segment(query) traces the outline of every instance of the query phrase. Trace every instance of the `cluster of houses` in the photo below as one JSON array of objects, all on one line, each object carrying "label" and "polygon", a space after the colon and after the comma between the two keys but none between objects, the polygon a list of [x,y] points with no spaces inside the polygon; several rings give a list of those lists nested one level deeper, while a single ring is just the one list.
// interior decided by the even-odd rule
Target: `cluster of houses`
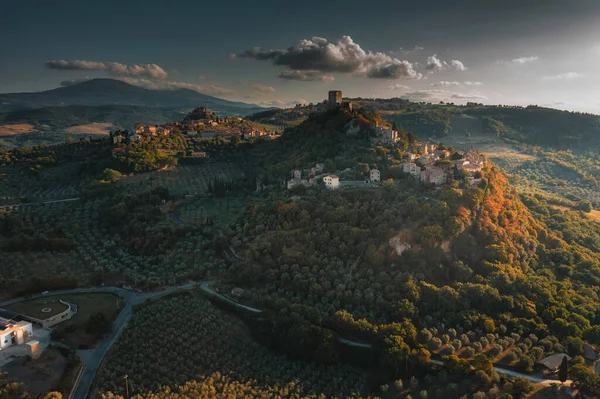
[{"label": "cluster of houses", "polygon": [[[324,164],[318,162],[315,166],[305,170],[295,169],[291,171],[291,179],[287,181],[287,188],[291,189],[298,186],[310,187],[316,184],[318,180],[325,177],[327,175],[322,173],[324,169]],[[338,183],[339,185],[339,178]]]},{"label": "cluster of houses", "polygon": [[201,107],[195,109],[186,116],[182,122],[176,121],[158,125],[152,125],[137,123],[133,130],[128,130],[126,136],[118,135],[112,136],[113,144],[121,143],[124,139],[133,142],[137,142],[143,137],[151,137],[168,136],[179,131],[189,137],[198,137],[204,139],[210,139],[220,136],[226,139],[233,139],[234,136],[238,136],[244,140],[248,140],[260,137],[264,137],[267,139],[273,139],[280,136],[274,132],[269,132],[253,127],[228,127],[237,122],[242,122],[244,118],[238,117],[218,117],[216,113],[205,107]]},{"label": "cluster of houses", "polygon": [[[334,174],[330,174],[322,173],[324,168],[324,164],[317,163],[313,168],[303,170],[295,169],[291,171],[291,179],[287,181],[287,188],[291,189],[298,186],[310,187],[314,186],[321,178],[327,189],[336,189],[340,187],[340,177]],[[380,182],[381,178],[381,174],[379,170],[375,169],[370,169],[368,172],[368,177],[365,182],[375,184]]]},{"label": "cluster of houses", "polygon": [[462,159],[450,162],[437,162],[443,159],[448,160],[451,154],[450,151],[443,149],[438,149],[435,144],[423,144],[418,147],[419,154],[409,152],[407,155],[407,162],[401,163],[400,166],[403,172],[410,175],[424,183],[428,183],[436,185],[441,185],[450,182],[454,177],[456,172],[466,171],[471,179],[472,183],[476,183],[479,179],[473,179],[474,174],[483,169],[485,161],[484,157],[471,149],[465,151]]}]

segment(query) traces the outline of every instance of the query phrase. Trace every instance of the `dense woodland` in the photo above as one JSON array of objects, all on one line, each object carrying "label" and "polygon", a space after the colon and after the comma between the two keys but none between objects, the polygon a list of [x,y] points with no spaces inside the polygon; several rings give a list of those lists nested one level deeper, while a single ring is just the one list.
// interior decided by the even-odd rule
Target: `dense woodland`
[{"label": "dense woodland", "polygon": [[[571,376],[585,393],[600,388],[582,356],[585,342],[600,346],[598,302],[600,238],[596,224],[586,216],[587,205],[579,199],[566,199],[583,210],[563,212],[541,195],[518,195],[503,173],[489,162],[475,183],[460,176],[440,189],[420,183],[403,174],[398,165],[407,150],[415,148],[417,130],[403,123],[397,145],[372,145],[368,129],[385,122],[375,112],[326,111],[286,130],[281,139],[227,142],[221,139],[202,140],[179,135],[116,145],[124,150],[114,155],[107,139],[0,152],[6,197],[14,198],[29,183],[45,188],[21,193],[23,206],[0,212],[0,250],[11,253],[17,268],[0,268],[0,289],[15,294],[7,288],[24,283],[25,293],[81,285],[124,283],[141,288],[180,284],[187,281],[218,280],[217,286],[225,292],[242,287],[241,300],[265,310],[260,317],[236,316],[216,308],[196,294],[173,297],[138,308],[126,334],[118,341],[101,374],[99,392],[123,393],[121,375],[128,374],[138,397],[209,397],[219,394],[252,397],[400,397],[523,396],[531,389],[526,381],[505,379],[493,371],[494,364],[530,373],[538,360],[562,351],[572,356]],[[328,191],[321,185],[288,191],[281,188],[293,168],[311,168],[322,162],[327,173],[341,173],[360,180],[371,167],[381,170],[383,185]],[[566,169],[571,160],[578,162],[577,175],[591,185],[597,170],[588,157],[565,151],[544,155]],[[181,210],[202,203],[201,219],[192,223]],[[361,134],[348,138],[344,128],[356,117],[364,128]],[[206,151],[210,160],[188,163],[187,152]],[[64,198],[77,195],[77,201],[43,205],[40,198]],[[431,366],[430,358],[448,362],[444,370]],[[359,349],[343,343],[345,338],[371,347]],[[242,205],[235,215],[228,205],[231,198]],[[439,122],[452,115],[445,111],[431,117]],[[40,277],[54,274],[55,280]]]}]

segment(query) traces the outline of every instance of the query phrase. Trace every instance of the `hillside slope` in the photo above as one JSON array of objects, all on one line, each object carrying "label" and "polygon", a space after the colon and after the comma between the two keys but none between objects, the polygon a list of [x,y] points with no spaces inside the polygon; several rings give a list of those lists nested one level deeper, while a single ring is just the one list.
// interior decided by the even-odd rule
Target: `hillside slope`
[{"label": "hillside slope", "polygon": [[214,110],[224,114],[245,114],[259,111],[263,108],[256,105],[230,101],[207,95],[188,89],[166,90],[152,90],[128,84],[119,80],[109,79],[94,79],[71,86],[58,88],[41,92],[0,94],[0,111],[7,111],[32,108],[39,108],[51,106],[82,105],[98,106],[103,105],[132,105],[150,107],[179,108],[192,108],[200,106],[207,106]]}]

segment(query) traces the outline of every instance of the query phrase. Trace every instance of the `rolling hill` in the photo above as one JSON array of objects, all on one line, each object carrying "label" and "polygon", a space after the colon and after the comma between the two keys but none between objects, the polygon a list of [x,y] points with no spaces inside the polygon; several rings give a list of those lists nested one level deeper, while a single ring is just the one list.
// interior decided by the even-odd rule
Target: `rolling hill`
[{"label": "rolling hill", "polygon": [[131,105],[148,107],[171,108],[192,108],[200,106],[206,106],[222,114],[248,114],[264,109],[257,105],[230,101],[211,96],[187,89],[169,90],[151,90],[136,86],[115,79],[93,79],[74,85],[40,92],[0,94],[0,112],[55,106],[84,105],[91,106],[114,105]]}]

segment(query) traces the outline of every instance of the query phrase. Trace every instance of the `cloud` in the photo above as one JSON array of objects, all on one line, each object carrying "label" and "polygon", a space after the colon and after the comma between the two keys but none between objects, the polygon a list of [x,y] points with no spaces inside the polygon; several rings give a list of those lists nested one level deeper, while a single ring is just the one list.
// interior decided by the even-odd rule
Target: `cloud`
[{"label": "cloud", "polygon": [[166,71],[156,64],[140,64],[130,65],[114,62],[100,62],[80,60],[71,61],[63,60],[53,60],[44,62],[45,67],[52,69],[67,70],[92,70],[105,71],[113,75],[134,76],[160,80],[166,79],[168,75]]},{"label": "cloud", "polygon": [[525,64],[533,62],[539,60],[539,57],[537,56],[532,56],[528,57],[521,57],[513,59],[510,61],[514,64]]},{"label": "cloud", "polygon": [[467,70],[467,68],[461,61],[457,60],[451,60],[450,63],[450,67],[458,71],[463,71]]},{"label": "cloud", "polygon": [[567,73],[562,73],[557,75],[545,76],[541,79],[546,80],[570,80],[578,78],[582,76],[582,74],[575,72],[565,72]]},{"label": "cloud", "polygon": [[260,84],[261,83],[256,83],[252,85],[252,89],[259,92],[264,93],[271,93],[276,91],[273,87]]},{"label": "cloud", "polygon": [[433,55],[428,57],[427,60],[426,69],[431,72],[438,70],[440,70],[444,68],[444,63],[443,65],[442,61],[437,58],[436,54]]},{"label": "cloud", "polygon": [[448,97],[448,91],[442,90],[433,89],[431,90],[419,90],[407,93],[402,96],[402,98],[417,102],[424,101],[429,101],[427,102],[435,101],[439,101]]},{"label": "cloud", "polygon": [[149,89],[158,90],[168,90],[187,89],[196,91],[204,94],[215,95],[228,95],[236,93],[235,90],[226,88],[215,84],[205,84],[201,85],[184,82],[172,81],[165,80],[157,81],[140,78],[132,78],[127,77],[120,79],[124,82]]},{"label": "cloud", "polygon": [[465,80],[464,85],[469,86],[477,86],[482,85],[482,82],[474,81],[466,81]]},{"label": "cloud", "polygon": [[457,93],[442,89],[430,89],[428,90],[418,90],[404,94],[402,97],[409,100],[419,102],[423,101],[426,102],[438,102],[442,101],[447,102],[453,102],[453,100],[459,100],[459,102],[477,100],[483,100],[487,98],[486,96],[479,92],[463,93]]},{"label": "cloud", "polygon": [[419,79],[423,76],[414,70],[413,66],[410,62],[406,61],[400,61],[387,65],[380,65],[376,67],[369,69],[366,75],[371,78],[398,79],[396,78],[415,79]]},{"label": "cloud", "polygon": [[400,84],[397,83],[389,86],[388,85],[388,89],[393,90],[401,89],[402,90],[410,90],[411,88],[407,86]]},{"label": "cloud", "polygon": [[318,71],[310,70],[306,71],[294,70],[285,70],[278,75],[279,78],[287,80],[312,81],[331,82],[335,80],[334,76],[328,73],[324,74]]},{"label": "cloud", "polygon": [[424,50],[424,47],[417,45],[416,44],[413,50],[414,51],[419,51]]},{"label": "cloud", "polygon": [[432,72],[450,68],[459,71],[464,71],[468,69],[461,61],[457,60],[452,60],[448,63],[439,59],[435,53],[427,58],[427,62],[425,67],[427,71]]},{"label": "cloud", "polygon": [[415,79],[422,78],[421,74],[416,72],[410,62],[400,60],[390,55],[380,52],[366,51],[349,36],[344,36],[336,43],[330,43],[327,39],[319,37],[301,40],[297,44],[286,49],[264,50],[258,47],[248,50],[236,55],[230,58],[250,58],[262,61],[270,61],[275,65],[287,67],[287,71],[279,75],[281,78],[295,80],[318,80],[316,79],[303,79],[301,72],[310,71],[314,73],[349,73],[372,78],[383,78],[394,79],[398,78]]},{"label": "cloud", "polygon": [[441,81],[437,83],[431,83],[430,86],[438,87],[453,86],[462,86],[462,84],[460,82],[456,81]]}]

